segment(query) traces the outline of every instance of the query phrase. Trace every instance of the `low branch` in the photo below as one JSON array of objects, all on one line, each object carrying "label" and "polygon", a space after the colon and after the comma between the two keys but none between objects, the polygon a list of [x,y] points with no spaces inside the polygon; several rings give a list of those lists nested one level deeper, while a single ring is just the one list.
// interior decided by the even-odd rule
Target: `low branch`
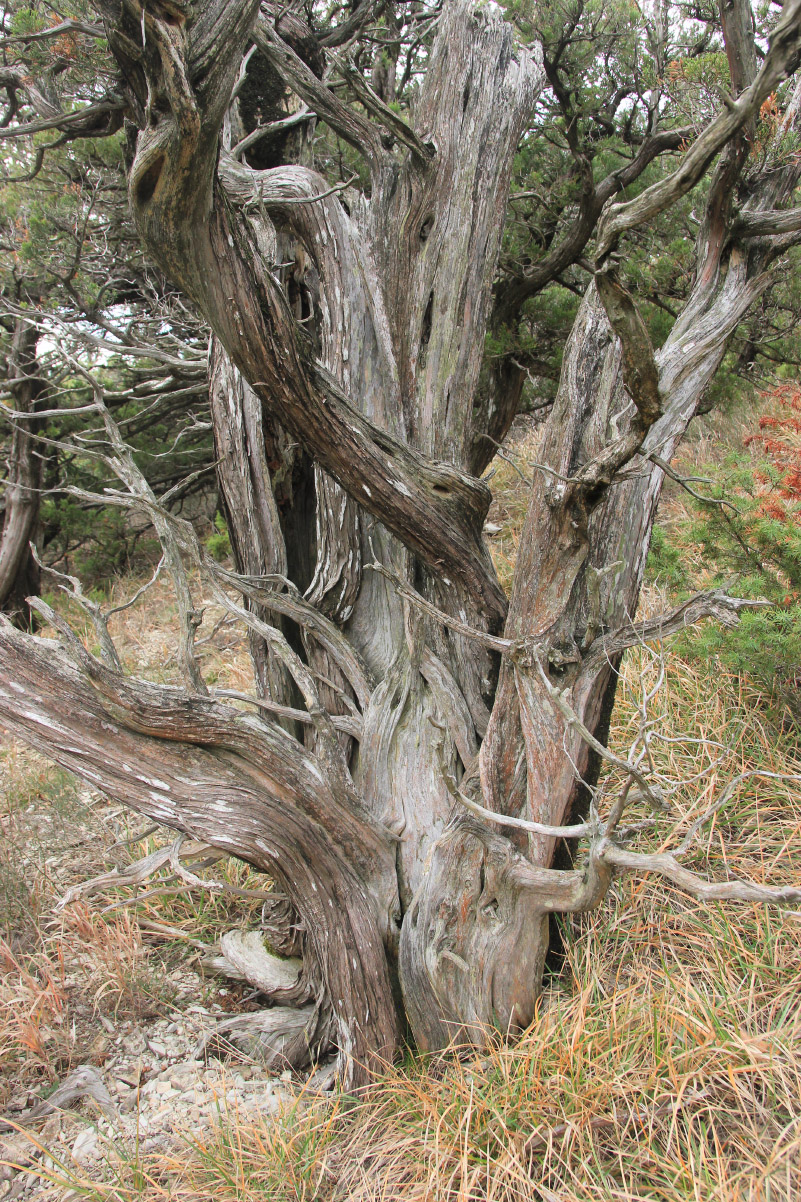
[{"label": "low branch", "polygon": [[620,871],[653,872],[660,874],[680,889],[703,901],[723,901],[728,900],[786,905],[801,905],[801,886],[766,886],[747,881],[710,882],[683,866],[674,855],[667,853],[647,854],[628,851],[611,843],[605,843],[599,851],[605,863]]},{"label": "low branch", "polygon": [[299,112],[256,128],[239,141],[230,151],[231,157],[238,159],[249,149],[263,138],[282,132],[313,119],[315,114],[306,109]]},{"label": "low branch", "polygon": [[180,834],[169,849],[169,864],[176,876],[190,886],[229,896],[261,901],[270,900],[273,895],[266,890],[247,889],[231,885],[226,882],[201,878],[191,871],[181,862],[179,854],[185,837]]},{"label": "low branch", "polygon": [[397,904],[394,843],[362,815],[357,819],[334,790],[320,762],[281,729],[254,720],[215,701],[109,672],[75,639],[76,667],[59,644],[22,633],[0,622],[0,722],[8,730],[120,802],[164,825],[197,836],[288,884],[318,965],[325,966],[325,983],[337,1005],[334,1017],[325,1009],[321,1040],[326,1042],[333,1022],[348,1085],[364,1079],[379,1056],[393,1053],[397,1031],[382,935]]},{"label": "low branch", "polygon": [[[308,711],[301,710],[286,706],[242,692],[223,689],[213,689],[211,695],[215,697],[237,700],[253,705],[273,715],[290,719],[305,724],[312,724],[313,720]],[[345,733],[358,740],[362,737],[363,729],[362,722],[358,718],[333,714],[329,716],[334,729]]]},{"label": "low branch", "polygon": [[55,25],[43,30],[31,33],[7,35],[0,39],[0,48],[17,43],[25,43],[38,42],[60,37],[65,34],[76,33],[99,38],[105,38],[105,31],[101,25],[94,25],[74,19],[65,19]]},{"label": "low branch", "polygon": [[568,839],[581,838],[592,834],[595,828],[591,823],[583,823],[564,826],[560,826],[540,823],[494,812],[465,796],[461,791],[457,790],[455,796],[463,806],[476,816],[500,825],[546,836]]},{"label": "low branch", "polygon": [[711,591],[697,594],[670,612],[641,622],[633,622],[628,626],[597,638],[584,658],[584,671],[591,672],[598,670],[604,662],[610,662],[623,651],[631,647],[667,638],[708,617],[715,618],[727,627],[732,628],[738,624],[740,610],[769,607],[771,602],[730,597],[722,588]]},{"label": "low branch", "polygon": [[[77,900],[90,896],[95,893],[119,887],[134,887],[146,882],[157,872],[169,863],[171,848],[162,847],[121,870],[117,868],[70,887],[57,902],[55,907],[56,911],[62,910]],[[197,843],[196,847],[203,850],[208,850],[208,845]]]},{"label": "low branch", "polygon": [[[128,107],[125,101],[113,95],[107,99],[66,114],[59,114],[50,118],[25,123],[0,129],[0,139],[14,139],[49,130],[57,129],[74,135],[93,136],[116,133],[121,126],[123,117]],[[108,118],[104,127],[98,119],[103,117]]]}]

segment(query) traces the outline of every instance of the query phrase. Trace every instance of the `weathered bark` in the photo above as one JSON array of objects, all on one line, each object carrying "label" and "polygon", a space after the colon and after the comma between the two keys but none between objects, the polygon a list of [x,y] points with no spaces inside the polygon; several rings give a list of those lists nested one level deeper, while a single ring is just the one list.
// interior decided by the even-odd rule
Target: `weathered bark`
[{"label": "weathered bark", "polygon": [[[635,314],[612,313],[624,344],[615,338],[606,310],[593,286],[581,307],[566,351],[559,391],[538,453],[544,468],[536,473],[518,558],[505,635],[520,648],[505,658],[487,735],[479,752],[479,772],[470,785],[488,810],[554,826],[570,821],[590,757],[589,744],[553,702],[553,689],[562,690],[573,712],[591,733],[599,731],[607,708],[613,660],[598,649],[605,633],[624,627],[634,619],[654,517],[664,478],[660,463],[669,462],[722,358],[733,331],[770,280],[766,269],[780,249],[779,243],[737,237],[729,213],[731,191],[745,157],[736,143],[718,164],[698,242],[697,276],[684,310],[656,357],[643,345]],[[438,846],[418,901],[428,921],[403,924],[401,958],[427,967],[415,976],[415,996],[430,992],[419,1018],[425,1042],[436,1046],[445,1036],[493,1022],[512,1028],[530,1018],[549,937],[537,897],[512,889],[504,882],[486,887],[493,852],[483,851],[471,819],[459,814]],[[522,1000],[510,989],[499,1007],[495,991],[483,990],[484,1007],[476,1015],[475,965],[505,967],[519,955],[520,930],[527,931],[526,957],[538,982]],[[786,164],[751,181],[745,213],[773,206],[773,196],[790,197],[800,175],[797,163]],[[555,838],[530,832],[523,843],[529,863],[546,867],[553,861]],[[784,136],[797,127],[798,91],[785,115]],[[635,454],[630,479],[609,486],[615,472]],[[496,901],[491,924],[485,916],[488,893]],[[459,868],[472,862],[480,866],[470,875]],[[599,273],[598,284],[608,293],[608,279]],[[440,957],[425,956],[433,945]]]},{"label": "weathered bark", "polygon": [[35,536],[39,517],[42,462],[35,437],[35,425],[31,418],[43,389],[36,358],[38,331],[31,323],[18,319],[15,325],[7,366],[14,412],[11,439],[7,460],[2,533],[0,537],[0,608],[18,624],[30,627],[31,615],[26,598],[39,592],[39,569],[29,547]]},{"label": "weathered bark", "polygon": [[[541,82],[539,68],[497,14],[453,0],[445,6],[409,125],[344,62],[338,66],[362,109],[348,107],[250,0],[200,0],[189,9],[174,1],[109,11],[108,34],[141,125],[129,186],[133,212],[146,248],[213,328],[211,392],[220,481],[238,572],[229,573],[205,559],[189,527],[161,512],[106,421],[122,477],[173,555],[192,558],[220,602],[243,620],[250,631],[258,719],[213,702],[195,675],[186,691],[134,682],[89,656],[54,615],[67,649],[0,628],[0,718],[12,731],[139,811],[246,859],[275,878],[287,900],[273,907],[274,947],[303,959],[297,997],[315,999],[314,1020],[301,1023],[316,1049],[336,1043],[351,1083],[392,1052],[399,1027],[393,977],[414,1036],[426,1048],[528,1023],[540,992],[550,914],[598,905],[616,862],[612,836],[595,839],[580,869],[552,869],[555,840],[590,775],[591,741],[607,721],[615,663],[634,615],[662,473],[741,317],[768,282],[768,265],[799,231],[766,236],[758,215],[782,208],[798,178],[794,160],[753,178],[737,219],[729,210],[748,146],[743,135],[765,94],[798,58],[800,0],[790,4],[761,71],[738,51],[741,95],[664,185],[607,211],[595,284],[581,305],[544,437],[503,638],[498,636],[507,608],[481,535],[489,492],[470,472],[487,457],[479,438],[509,420],[519,380],[509,373],[510,398],[475,404],[514,152]],[[286,164],[259,171],[221,150],[221,132],[241,57],[252,35],[268,68],[365,157],[371,195],[337,194],[308,166]],[[609,266],[617,238],[688,190],[722,148],[698,245],[698,277],[676,326],[656,356],[634,305]],[[186,598],[184,653],[192,665],[191,597]],[[301,19],[292,13],[293,45],[306,45]],[[795,100],[782,133],[795,132]],[[301,446],[290,468],[287,442]]]},{"label": "weathered bark", "polygon": [[[237,569],[249,577],[286,576],[286,550],[267,463],[260,401],[233,366],[219,343],[213,338],[209,350],[209,393],[220,494]],[[271,657],[265,640],[254,631],[249,629],[250,650],[259,695],[287,705],[292,700],[291,687],[284,671]],[[270,611],[257,606],[254,611],[264,620],[270,620]]]},{"label": "weathered bark", "polygon": [[105,669],[77,645],[78,667],[51,641],[25,637],[8,626],[0,629],[1,652],[0,720],[13,735],[47,748],[52,759],[129,807],[244,859],[279,882],[302,917],[306,933],[304,960],[319,1007],[313,1045],[325,1048],[332,1037],[354,1077],[394,1049],[397,1028],[384,947],[395,906],[393,842],[362,813],[352,812],[328,787],[316,762],[279,728],[264,725],[216,703],[188,698],[182,691],[131,682]]}]

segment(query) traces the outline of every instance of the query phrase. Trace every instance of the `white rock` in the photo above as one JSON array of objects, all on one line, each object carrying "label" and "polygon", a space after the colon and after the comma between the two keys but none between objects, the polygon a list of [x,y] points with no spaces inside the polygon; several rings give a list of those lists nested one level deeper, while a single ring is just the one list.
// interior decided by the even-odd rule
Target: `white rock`
[{"label": "white rock", "polygon": [[98,1132],[92,1128],[88,1128],[78,1134],[73,1144],[71,1152],[73,1158],[80,1163],[94,1158],[97,1150],[98,1138]]}]

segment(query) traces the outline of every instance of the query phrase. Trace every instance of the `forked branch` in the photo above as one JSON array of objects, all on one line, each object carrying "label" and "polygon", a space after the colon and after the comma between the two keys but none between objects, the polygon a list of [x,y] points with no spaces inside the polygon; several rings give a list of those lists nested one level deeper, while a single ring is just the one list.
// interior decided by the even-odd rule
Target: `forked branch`
[{"label": "forked branch", "polygon": [[736,100],[732,100],[708,126],[687,152],[677,170],[648,188],[633,200],[610,206],[600,222],[596,254],[598,263],[603,263],[623,232],[637,227],[654,218],[691,190],[704,174],[712,160],[758,113],[761,106],[782,81],[797,68],[801,51],[801,0],[786,0],[780,19],[770,37],[770,47],[756,79]]}]

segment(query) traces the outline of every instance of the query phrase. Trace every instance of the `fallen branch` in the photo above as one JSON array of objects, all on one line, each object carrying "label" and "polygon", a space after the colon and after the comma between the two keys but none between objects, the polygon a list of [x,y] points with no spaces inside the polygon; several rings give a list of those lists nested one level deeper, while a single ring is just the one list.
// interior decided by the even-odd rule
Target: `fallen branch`
[{"label": "fallen branch", "polygon": [[88,1065],[82,1065],[72,1072],[48,1097],[24,1113],[15,1122],[0,1117],[0,1131],[19,1130],[22,1125],[45,1118],[56,1111],[65,1109],[83,1097],[91,1097],[105,1114],[115,1116],[116,1110],[109,1092],[96,1069]]}]

